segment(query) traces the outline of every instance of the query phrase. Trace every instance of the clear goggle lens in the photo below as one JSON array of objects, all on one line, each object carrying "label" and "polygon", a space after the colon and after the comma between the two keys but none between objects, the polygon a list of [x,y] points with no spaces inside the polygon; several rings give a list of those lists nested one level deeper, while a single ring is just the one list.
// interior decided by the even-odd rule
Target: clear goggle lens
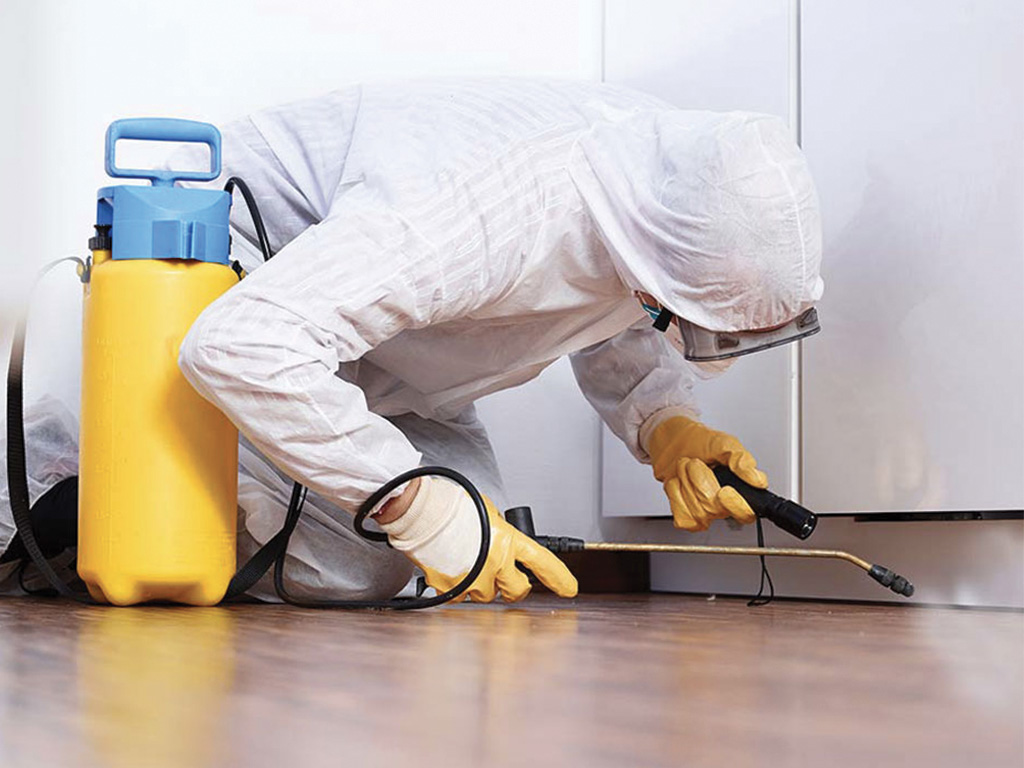
[{"label": "clear goggle lens", "polygon": [[770,330],[734,332],[711,331],[680,318],[648,298],[640,297],[640,304],[653,320],[655,328],[664,332],[667,338],[690,362],[710,362],[730,359],[794,342],[812,335],[821,330],[816,309],[812,307],[788,323]]}]

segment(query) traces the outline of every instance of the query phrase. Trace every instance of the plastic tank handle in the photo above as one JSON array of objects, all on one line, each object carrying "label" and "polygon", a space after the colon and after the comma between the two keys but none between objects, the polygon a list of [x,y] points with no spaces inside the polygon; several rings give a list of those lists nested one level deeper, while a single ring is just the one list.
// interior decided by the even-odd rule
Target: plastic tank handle
[{"label": "plastic tank handle", "polygon": [[[171,187],[179,180],[210,181],[219,177],[221,169],[221,134],[214,125],[201,122],[170,118],[134,118],[114,121],[108,128],[106,135],[105,166],[107,174],[112,177],[150,179],[153,185]],[[182,171],[158,169],[126,169],[115,166],[115,143],[121,139],[156,141],[193,142],[206,144],[210,149],[210,171]]]}]

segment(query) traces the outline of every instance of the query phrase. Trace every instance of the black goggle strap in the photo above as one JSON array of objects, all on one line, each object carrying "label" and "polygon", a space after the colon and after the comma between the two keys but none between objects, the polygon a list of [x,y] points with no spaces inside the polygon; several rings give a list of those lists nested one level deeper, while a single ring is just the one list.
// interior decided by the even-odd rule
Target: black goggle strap
[{"label": "black goggle strap", "polygon": [[674,318],[674,314],[667,309],[663,308],[654,320],[653,327],[660,332],[665,332],[668,328]]},{"label": "black goggle strap", "polygon": [[653,320],[653,327],[660,332],[666,332],[671,322],[675,315],[669,310],[662,307],[658,304],[653,306],[646,302],[641,296],[640,301],[642,307]]}]

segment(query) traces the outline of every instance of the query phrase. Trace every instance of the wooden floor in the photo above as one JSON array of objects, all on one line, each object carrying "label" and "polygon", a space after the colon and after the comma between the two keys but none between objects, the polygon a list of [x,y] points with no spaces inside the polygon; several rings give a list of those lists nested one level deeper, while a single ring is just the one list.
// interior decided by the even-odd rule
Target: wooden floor
[{"label": "wooden floor", "polygon": [[738,600],[643,595],[626,597],[585,597],[569,603],[537,595],[518,607],[465,606],[416,614],[319,612],[277,607],[107,609],[21,599],[0,599],[0,766],[220,767],[377,766],[731,766],[1022,766],[1024,759],[1024,616],[1018,613],[788,602],[751,610]]}]

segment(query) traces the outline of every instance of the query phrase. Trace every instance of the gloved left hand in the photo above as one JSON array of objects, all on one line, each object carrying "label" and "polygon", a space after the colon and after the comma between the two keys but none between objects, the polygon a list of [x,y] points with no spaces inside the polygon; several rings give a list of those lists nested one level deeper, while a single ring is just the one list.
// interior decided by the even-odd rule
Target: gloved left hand
[{"label": "gloved left hand", "polygon": [[[406,512],[393,521],[380,524],[394,548],[404,553],[423,570],[428,584],[440,593],[450,590],[469,572],[479,552],[481,539],[479,516],[469,495],[458,485],[442,478],[424,477]],[[522,600],[532,589],[528,577],[515,566],[517,562],[530,569],[542,583],[559,596],[569,598],[577,595],[577,582],[569,570],[554,554],[506,522],[488,498],[484,497],[491,528],[491,544],[484,568],[465,593],[475,602],[490,602],[500,593],[506,602]]]},{"label": "gloved left hand", "polygon": [[671,506],[675,526],[693,532],[706,530],[713,520],[731,517],[742,523],[753,523],[756,515],[736,490],[730,487],[722,488],[709,467],[719,465],[727,466],[741,479],[758,488],[768,488],[768,477],[758,469],[753,455],[732,435],[711,429],[697,421],[679,415],[668,418],[654,428],[644,445],[651,458],[655,476],[662,484]]}]

